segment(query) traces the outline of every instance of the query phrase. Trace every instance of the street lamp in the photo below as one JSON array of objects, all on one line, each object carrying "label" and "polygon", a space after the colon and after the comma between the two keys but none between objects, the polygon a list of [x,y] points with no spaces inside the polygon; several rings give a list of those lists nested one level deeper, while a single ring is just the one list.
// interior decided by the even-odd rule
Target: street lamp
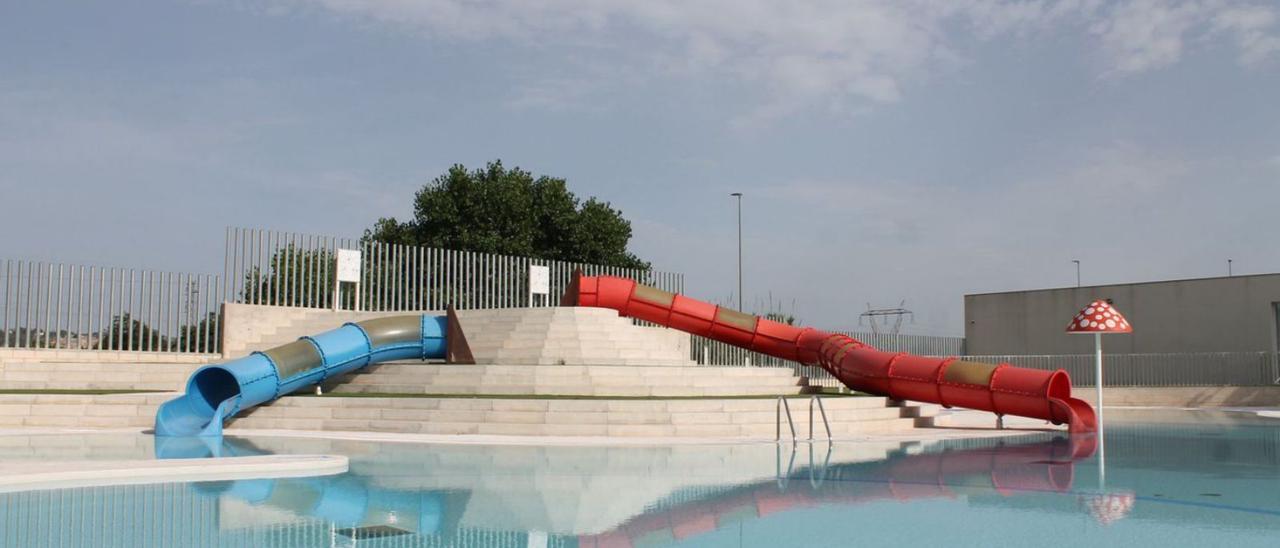
[{"label": "street lamp", "polygon": [[1081,287],[1081,277],[1080,272],[1081,260],[1072,260],[1076,267],[1077,281],[1077,287]]},{"label": "street lamp", "polygon": [[1228,260],[1227,258],[1228,272],[1228,277],[1232,277],[1233,273],[1232,270],[1232,264],[1233,260],[1229,258]]},{"label": "street lamp", "polygon": [[742,199],[743,194],[740,192],[730,193],[731,197],[737,197],[738,219],[738,311],[743,310],[743,293],[742,270],[742,215],[741,211]]}]

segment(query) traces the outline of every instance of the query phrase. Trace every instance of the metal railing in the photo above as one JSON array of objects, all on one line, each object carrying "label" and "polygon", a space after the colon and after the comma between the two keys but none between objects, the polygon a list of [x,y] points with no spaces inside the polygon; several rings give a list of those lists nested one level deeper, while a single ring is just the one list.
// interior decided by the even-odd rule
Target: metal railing
[{"label": "metal railing", "polygon": [[[1270,352],[1217,352],[1213,353],[1177,353],[1109,354],[1104,356],[1105,385],[1118,387],[1240,386],[1268,386],[1280,384],[1280,357]],[[965,360],[996,364],[1007,363],[1014,366],[1045,370],[1063,369],[1071,376],[1073,386],[1095,386],[1094,355],[1031,355],[961,356]],[[808,367],[792,362],[783,362],[779,366],[792,368],[796,375],[807,377],[809,385],[827,388],[839,388],[844,385],[820,367]]]},{"label": "metal railing", "polygon": [[825,409],[820,396],[816,395],[811,395],[809,402],[809,432],[808,441],[814,441],[814,413],[815,403],[820,415],[827,436],[827,441],[831,441],[833,437],[831,429]]},{"label": "metal railing", "polygon": [[[913,354],[946,356],[964,354],[964,337],[917,335],[896,335],[849,331],[831,331],[834,333],[849,336],[881,349],[897,352],[908,352]],[[692,336],[690,348],[691,359],[702,365],[786,367],[799,367],[798,363],[755,352],[704,337]]]},{"label": "metal railing", "polygon": [[[575,269],[580,269],[587,275],[611,275],[627,277],[674,293],[683,290],[683,276],[679,273],[633,269],[504,255],[384,243],[345,238],[246,228],[227,228],[225,251],[225,292],[230,302],[327,309],[333,308],[334,264],[337,249],[359,249],[362,253],[360,308],[367,311],[396,311],[441,310],[451,304],[460,309],[556,306]],[[530,304],[529,271],[533,264],[550,268],[550,294]],[[352,309],[356,297],[345,292],[340,308]]]},{"label": "metal railing", "polygon": [[0,266],[0,347],[34,349],[109,350],[152,352],[220,353],[222,281],[218,275],[211,275],[6,259]]},{"label": "metal railing", "polygon": [[789,427],[793,443],[797,440],[797,435],[789,405],[785,396],[778,396],[775,411],[775,420],[776,426],[775,437],[775,441],[782,442],[782,433],[781,429],[783,413],[785,409],[786,421]]},{"label": "metal railing", "polygon": [[[1120,387],[1236,386],[1262,386],[1280,384],[1280,362],[1274,352],[1212,352],[1208,353],[1162,353],[1104,354],[1104,385]],[[1095,386],[1094,355],[1081,355],[1037,355],[965,356],[966,360],[990,363],[1007,363],[1021,367],[1048,370],[1064,369],[1069,374],[1074,386]]]}]

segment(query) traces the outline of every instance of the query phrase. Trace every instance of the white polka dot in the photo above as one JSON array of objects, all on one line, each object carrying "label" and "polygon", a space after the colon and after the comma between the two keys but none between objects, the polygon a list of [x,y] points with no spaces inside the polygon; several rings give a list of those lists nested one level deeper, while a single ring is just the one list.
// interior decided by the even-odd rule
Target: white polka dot
[{"label": "white polka dot", "polygon": [[1084,311],[1086,315],[1087,314],[1092,314],[1095,312],[1095,308],[1091,306]]},{"label": "white polka dot", "polygon": [[1096,315],[1094,317],[1095,320],[1103,320],[1103,316],[1100,314]]},{"label": "white polka dot", "polygon": [[1113,320],[1109,319],[1105,322],[1107,326],[1108,327],[1113,328],[1116,326],[1116,322]]},{"label": "white polka dot", "polygon": [[1109,312],[1104,312],[1104,314],[1103,315],[1108,318],[1112,317],[1112,314]]},{"label": "white polka dot", "polygon": [[1089,327],[1095,327],[1097,326],[1097,322],[1093,321],[1090,321],[1089,323]]},{"label": "white polka dot", "polygon": [[1082,320],[1078,323],[1081,328],[1085,328],[1088,327],[1089,322],[1087,321],[1089,320]]}]

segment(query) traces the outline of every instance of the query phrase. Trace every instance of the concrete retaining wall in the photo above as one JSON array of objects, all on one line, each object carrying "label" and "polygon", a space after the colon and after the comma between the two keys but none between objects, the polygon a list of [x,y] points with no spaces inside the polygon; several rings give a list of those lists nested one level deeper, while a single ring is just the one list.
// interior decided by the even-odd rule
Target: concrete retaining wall
[{"label": "concrete retaining wall", "polygon": [[[1104,388],[1104,402],[1106,406],[1162,406],[1185,407],[1265,407],[1280,406],[1280,386],[1229,387],[1219,386],[1209,387],[1176,387],[1162,388],[1128,387]],[[1094,403],[1095,391],[1091,388],[1077,388],[1072,392],[1075,397]]]}]

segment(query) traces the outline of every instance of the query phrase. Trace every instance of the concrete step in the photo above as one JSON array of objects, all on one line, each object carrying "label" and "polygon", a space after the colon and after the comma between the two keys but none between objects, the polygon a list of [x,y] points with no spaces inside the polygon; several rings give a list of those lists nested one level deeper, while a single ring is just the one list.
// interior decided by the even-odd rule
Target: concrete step
[{"label": "concrete step", "polygon": [[575,376],[586,375],[594,377],[615,375],[622,376],[663,377],[710,377],[715,378],[730,377],[793,377],[794,373],[788,368],[723,366],[623,366],[590,364],[547,367],[530,364],[495,364],[463,365],[419,362],[415,360],[384,363],[370,366],[355,373],[359,375],[378,373],[435,375],[440,374],[523,375],[548,376]]},{"label": "concrete step", "polygon": [[693,387],[665,386],[622,386],[604,387],[585,385],[494,385],[472,386],[425,386],[421,384],[389,384],[340,385],[326,389],[326,393],[341,394],[457,394],[514,395],[575,396],[610,397],[684,397],[729,396],[792,395],[806,393],[806,387],[792,386]]},{"label": "concrete step", "polygon": [[[236,420],[233,428],[379,431],[409,433],[544,436],[690,436],[772,438],[776,428],[773,400],[552,400],[450,399],[415,398],[374,401],[380,398],[360,398],[349,401],[358,405],[332,404],[344,398],[320,398],[286,398],[273,405],[256,409],[247,416]],[[915,428],[915,419],[902,417],[907,408],[893,407],[884,398],[829,398],[825,400],[833,436],[844,436],[901,431]],[[794,400],[793,416],[804,405],[804,400]],[[818,437],[826,437],[820,423],[816,424]],[[807,437],[807,429],[799,435]]]},{"label": "concrete step", "polygon": [[[287,397],[249,411],[232,422],[231,428],[326,430],[420,433],[543,436],[633,436],[718,437],[772,439],[776,428],[774,399],[609,400],[601,399],[394,398],[328,396],[324,397]],[[0,427],[83,427],[92,428],[147,427],[153,423],[156,406],[177,394],[107,395],[0,395]],[[903,431],[922,425],[918,408],[875,397],[831,397],[823,399],[833,435],[843,437]],[[800,398],[788,400],[799,437],[808,437],[808,400]],[[815,420],[816,437],[826,437],[820,422]],[[784,424],[784,436],[789,436],[789,428]]]}]

